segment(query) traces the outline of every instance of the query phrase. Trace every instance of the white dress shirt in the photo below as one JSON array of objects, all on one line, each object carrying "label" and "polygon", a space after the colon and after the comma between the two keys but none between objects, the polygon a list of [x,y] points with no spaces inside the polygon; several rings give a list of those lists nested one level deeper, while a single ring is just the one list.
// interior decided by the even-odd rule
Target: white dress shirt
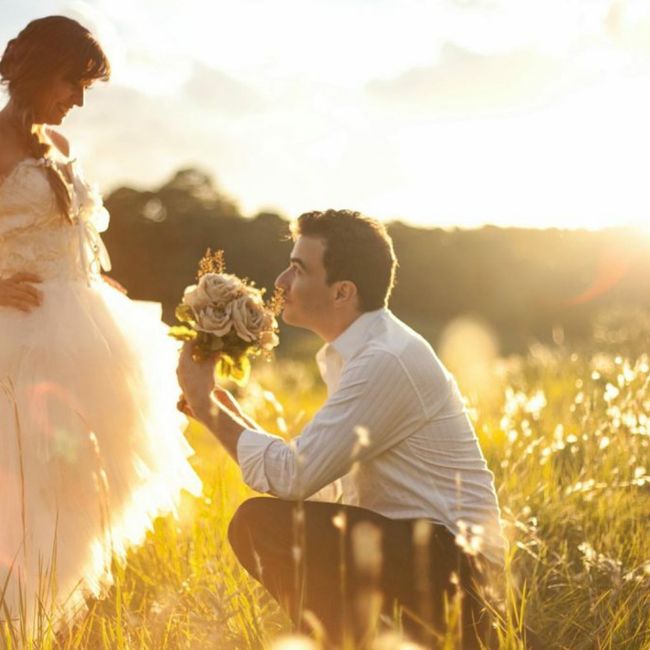
[{"label": "white dress shirt", "polygon": [[500,517],[493,477],[487,466],[455,380],[442,364],[429,344],[386,309],[363,313],[335,340],[321,349],[315,358],[328,389],[328,400],[301,433],[289,443],[264,431],[244,430],[238,441],[237,454],[244,481],[255,490],[289,500],[307,499],[341,477],[343,503],[367,508],[393,519],[423,518],[444,525],[455,535],[473,529],[481,553],[494,562],[503,563],[505,541],[501,534]]}]

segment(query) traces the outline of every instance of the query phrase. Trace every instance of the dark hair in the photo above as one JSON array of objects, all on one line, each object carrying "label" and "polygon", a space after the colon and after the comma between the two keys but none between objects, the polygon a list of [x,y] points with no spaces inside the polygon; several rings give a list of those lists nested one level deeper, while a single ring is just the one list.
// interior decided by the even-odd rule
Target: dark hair
[{"label": "dark hair", "polygon": [[395,272],[397,264],[392,242],[383,224],[352,210],[335,210],[331,209],[323,212],[315,211],[302,214],[292,225],[291,230],[294,239],[299,235],[321,238],[325,244],[323,263],[326,271],[328,284],[343,280],[351,281],[356,285],[361,310],[365,312],[385,307],[395,282]]},{"label": "dark hair", "polygon": [[[7,86],[10,95],[20,111],[25,143],[31,155],[37,159],[45,156],[50,148],[37,129],[32,128],[34,121],[34,106],[36,99],[43,89],[57,74],[61,74],[74,83],[89,83],[96,80],[108,80],[110,76],[110,64],[99,44],[87,29],[74,20],[63,16],[49,16],[31,22],[13,39],[9,41],[0,61],[0,76],[3,84]],[[60,171],[54,166],[47,166],[46,171],[60,208],[67,216],[70,210],[71,198],[67,184]]]}]

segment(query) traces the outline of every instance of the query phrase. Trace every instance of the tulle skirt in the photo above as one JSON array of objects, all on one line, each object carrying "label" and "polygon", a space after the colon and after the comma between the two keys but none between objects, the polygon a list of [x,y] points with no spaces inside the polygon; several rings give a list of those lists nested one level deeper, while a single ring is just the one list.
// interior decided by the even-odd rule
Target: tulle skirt
[{"label": "tulle skirt", "polygon": [[51,618],[59,619],[81,609],[86,595],[100,595],[110,583],[111,556],[123,557],[128,546],[141,543],[155,516],[176,511],[182,489],[199,494],[202,485],[186,459],[192,452],[182,433],[187,421],[175,408],[179,392],[175,376],[177,345],[166,336],[166,327],[146,304],[134,302],[99,280],[88,285],[82,282],[50,281],[39,285],[44,294],[43,304],[29,315],[0,306],[0,597],[5,588],[4,604],[0,606],[0,620],[23,619],[30,629],[40,602]]}]

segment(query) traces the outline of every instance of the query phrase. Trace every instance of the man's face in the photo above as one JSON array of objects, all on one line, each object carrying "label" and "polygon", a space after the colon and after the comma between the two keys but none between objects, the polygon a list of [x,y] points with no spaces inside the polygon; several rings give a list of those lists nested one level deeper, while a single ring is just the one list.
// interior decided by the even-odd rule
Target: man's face
[{"label": "man's face", "polygon": [[81,81],[77,82],[69,79],[62,75],[56,75],[40,94],[35,104],[35,119],[37,123],[57,125],[61,123],[71,109],[75,106],[83,106],[85,92],[89,86],[88,82]]},{"label": "man's face", "polygon": [[299,236],[295,242],[290,258],[289,266],[276,279],[275,285],[284,290],[285,304],[282,315],[284,321],[288,324],[319,332],[322,324],[327,322],[332,316],[334,298],[336,290],[335,285],[328,285],[326,271],[322,261],[326,246],[322,238]]}]

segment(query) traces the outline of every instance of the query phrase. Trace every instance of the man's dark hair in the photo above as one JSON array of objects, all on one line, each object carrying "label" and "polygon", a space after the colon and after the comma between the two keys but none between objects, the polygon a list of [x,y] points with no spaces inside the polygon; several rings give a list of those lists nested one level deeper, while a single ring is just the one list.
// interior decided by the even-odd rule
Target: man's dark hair
[{"label": "man's dark hair", "polygon": [[365,312],[385,307],[395,282],[395,272],[397,264],[392,242],[383,224],[352,210],[335,210],[331,209],[323,212],[315,211],[302,214],[292,225],[291,230],[294,239],[301,235],[320,238],[325,244],[323,263],[326,271],[328,284],[344,280],[353,282],[357,288],[360,309]]}]

